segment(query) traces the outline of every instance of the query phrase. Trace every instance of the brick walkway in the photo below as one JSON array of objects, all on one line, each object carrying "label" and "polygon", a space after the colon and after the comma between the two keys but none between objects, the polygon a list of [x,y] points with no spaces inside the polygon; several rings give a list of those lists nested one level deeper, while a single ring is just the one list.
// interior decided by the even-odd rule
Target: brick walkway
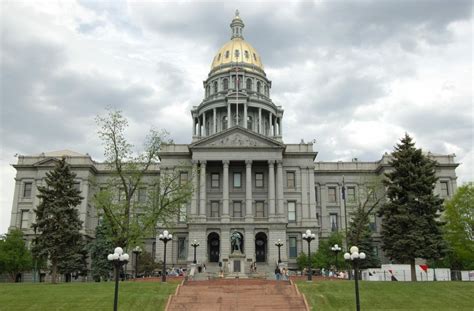
[{"label": "brick walkway", "polygon": [[167,306],[165,310],[170,311],[185,310],[208,311],[229,310],[234,311],[241,310],[258,311],[269,310],[309,310],[303,294],[300,294],[297,288],[293,283],[282,281],[276,281],[257,279],[214,279],[216,280],[187,282],[177,288],[176,293],[170,297]]}]

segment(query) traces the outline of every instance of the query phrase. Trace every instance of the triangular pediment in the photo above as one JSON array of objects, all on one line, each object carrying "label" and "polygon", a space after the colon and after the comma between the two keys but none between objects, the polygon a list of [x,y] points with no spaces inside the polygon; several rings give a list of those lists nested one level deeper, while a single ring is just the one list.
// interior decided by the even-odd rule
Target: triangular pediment
[{"label": "triangular pediment", "polygon": [[235,126],[231,128],[200,140],[190,145],[190,149],[197,148],[285,148],[284,144],[278,141],[259,134],[239,126]]},{"label": "triangular pediment", "polygon": [[39,161],[32,165],[40,167],[39,166],[49,167],[54,166],[60,161],[56,158],[48,157],[50,158],[46,158]]}]

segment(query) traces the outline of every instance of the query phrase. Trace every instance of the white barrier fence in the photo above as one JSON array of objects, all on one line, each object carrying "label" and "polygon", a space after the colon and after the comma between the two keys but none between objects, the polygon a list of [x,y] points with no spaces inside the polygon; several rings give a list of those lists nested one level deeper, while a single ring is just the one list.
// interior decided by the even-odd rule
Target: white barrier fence
[{"label": "white barrier fence", "polygon": [[[362,280],[373,281],[411,281],[411,272],[410,265],[401,265],[392,264],[388,265],[384,265],[380,268],[366,269],[361,271],[361,276]],[[416,281],[433,281],[436,274],[436,281],[452,281],[452,276],[451,269],[445,268],[439,268],[433,269],[429,268],[425,271],[418,265],[416,265]],[[474,271],[460,271],[460,281],[474,281]]]}]

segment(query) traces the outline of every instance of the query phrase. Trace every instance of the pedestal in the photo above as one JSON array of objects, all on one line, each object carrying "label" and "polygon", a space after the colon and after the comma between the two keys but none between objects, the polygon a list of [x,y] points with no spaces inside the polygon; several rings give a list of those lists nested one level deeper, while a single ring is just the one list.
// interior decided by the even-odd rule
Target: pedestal
[{"label": "pedestal", "polygon": [[246,272],[245,274],[246,268],[246,255],[240,252],[235,251],[230,255],[229,256],[229,273],[228,277],[237,277],[242,278],[247,277]]}]

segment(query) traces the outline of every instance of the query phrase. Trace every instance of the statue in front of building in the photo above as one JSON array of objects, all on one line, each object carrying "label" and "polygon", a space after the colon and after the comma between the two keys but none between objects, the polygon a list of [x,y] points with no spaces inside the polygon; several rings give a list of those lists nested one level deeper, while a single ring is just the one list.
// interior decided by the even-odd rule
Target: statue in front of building
[{"label": "statue in front of building", "polygon": [[237,252],[243,253],[242,252],[242,236],[239,232],[235,231],[231,234],[231,239],[232,253]]}]

